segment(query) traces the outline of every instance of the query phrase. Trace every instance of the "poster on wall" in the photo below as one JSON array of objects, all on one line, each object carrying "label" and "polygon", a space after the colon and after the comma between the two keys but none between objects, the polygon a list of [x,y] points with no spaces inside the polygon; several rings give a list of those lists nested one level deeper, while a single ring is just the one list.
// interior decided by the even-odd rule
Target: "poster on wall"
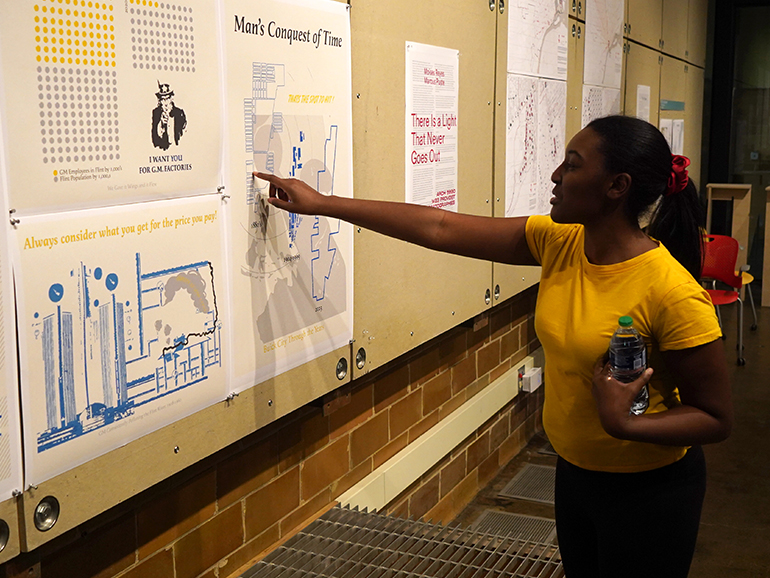
[{"label": "poster on wall", "polygon": [[221,183],[221,77],[216,4],[208,0],[174,0],[170,2],[127,0],[105,2],[80,0],[22,0],[0,3],[0,111],[6,120],[5,133],[10,207],[23,215],[211,192]]},{"label": "poster on wall", "polygon": [[637,85],[636,96],[636,116],[641,119],[650,122],[651,100],[651,87],[647,85]]},{"label": "poster on wall", "polygon": [[567,80],[568,56],[568,9],[566,0],[557,0],[553,2],[533,2],[529,0],[519,0],[508,3],[508,30],[507,71],[511,73],[563,80]]},{"label": "poster on wall", "polygon": [[[8,233],[10,226],[8,221],[4,221],[0,230],[0,501],[10,499],[15,491],[23,490],[22,448],[19,411],[18,384],[19,375],[17,363],[16,330],[16,320],[14,303],[13,280]],[[8,215],[5,185],[6,172],[2,157],[2,143],[0,140],[0,214]],[[0,117],[0,133],[4,120]]]},{"label": "poster on wall", "polygon": [[405,132],[406,202],[439,208],[456,212],[458,208],[457,190],[458,142],[459,50],[406,42],[406,99]]},{"label": "poster on wall", "polygon": [[508,74],[506,138],[506,196],[505,217],[524,216],[549,213],[552,187],[551,174],[563,160],[566,143],[566,82],[520,75]]},{"label": "poster on wall", "polygon": [[352,197],[352,160],[351,43],[348,5],[330,0],[223,0],[221,17],[225,50],[228,122],[226,145],[229,161],[225,180],[231,214],[229,250],[233,309],[239,311],[233,320],[233,391],[242,390],[348,344],[352,338],[353,280],[352,226],[337,219],[293,214],[276,209],[268,203],[268,183],[252,176],[253,170],[299,179],[325,194]]},{"label": "poster on wall", "polygon": [[227,309],[222,233],[221,198],[215,194],[185,199],[22,217],[13,232],[17,293],[26,481],[34,485],[208,406],[226,397]]},{"label": "poster on wall", "polygon": [[583,82],[589,85],[620,89],[621,85],[623,49],[624,0],[592,0],[586,7],[584,63],[584,75]]},{"label": "poster on wall", "polygon": [[615,115],[620,114],[620,106],[621,94],[619,89],[608,88],[599,86],[592,86],[584,84],[582,90],[581,128],[585,127],[593,120],[610,115]]}]

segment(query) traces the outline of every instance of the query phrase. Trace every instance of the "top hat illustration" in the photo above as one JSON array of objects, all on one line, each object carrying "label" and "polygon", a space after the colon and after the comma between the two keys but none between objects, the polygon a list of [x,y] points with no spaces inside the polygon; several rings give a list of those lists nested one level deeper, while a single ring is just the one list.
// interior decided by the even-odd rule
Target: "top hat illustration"
[{"label": "top hat illustration", "polygon": [[156,97],[161,98],[174,96],[174,92],[170,88],[170,84],[162,84],[158,81],[159,90],[156,94]]}]

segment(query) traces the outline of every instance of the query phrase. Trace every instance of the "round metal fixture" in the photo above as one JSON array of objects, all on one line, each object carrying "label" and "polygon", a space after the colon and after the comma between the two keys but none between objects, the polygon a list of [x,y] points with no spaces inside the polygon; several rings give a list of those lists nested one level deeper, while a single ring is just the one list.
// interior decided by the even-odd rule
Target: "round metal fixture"
[{"label": "round metal fixture", "polygon": [[485,294],[485,299],[484,297],[485,302],[487,305],[490,304],[491,300],[491,293],[489,288],[487,288]]},{"label": "round metal fixture", "polygon": [[4,550],[8,543],[10,538],[10,529],[8,524],[4,520],[0,519],[0,553]]},{"label": "round metal fixture", "polygon": [[498,283],[495,287],[494,292],[494,296],[495,300],[499,300],[500,296],[501,293],[499,284]]},{"label": "round metal fixture", "polygon": [[336,375],[338,380],[342,380],[346,377],[348,369],[348,363],[347,359],[343,357],[339,359],[336,368]]},{"label": "round metal fixture", "polygon": [[50,530],[57,522],[60,512],[60,508],[58,500],[52,496],[47,496],[41,500],[34,510],[34,522],[35,526],[39,531],[44,532]]},{"label": "round metal fixture", "polygon": [[366,353],[364,348],[360,348],[357,352],[356,357],[356,365],[358,369],[363,369],[366,363]]}]

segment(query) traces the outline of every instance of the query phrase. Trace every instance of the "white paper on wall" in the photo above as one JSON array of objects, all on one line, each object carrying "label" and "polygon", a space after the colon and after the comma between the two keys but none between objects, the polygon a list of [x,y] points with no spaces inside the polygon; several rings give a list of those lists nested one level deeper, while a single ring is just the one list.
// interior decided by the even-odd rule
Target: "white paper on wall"
[{"label": "white paper on wall", "polygon": [[550,210],[549,202],[553,185],[549,177],[563,159],[566,145],[566,82],[509,74],[507,92],[506,171],[506,216],[524,216],[536,214],[547,214]]},{"label": "white paper on wall", "polygon": [[566,0],[557,0],[553,2],[533,2],[529,0],[519,0],[508,3],[508,48],[507,55],[508,61],[507,72],[563,80],[567,80],[568,52],[568,9]]},{"label": "white paper on wall", "polygon": [[[8,221],[3,221],[0,231],[0,501],[11,498],[15,490],[23,490],[22,448],[20,424],[18,388],[19,373],[17,364],[16,322],[13,281],[9,242],[9,235],[12,231]],[[6,173],[2,154],[3,144],[0,140],[0,214],[8,215],[6,188]],[[0,135],[3,128],[3,119],[0,117]]]},{"label": "white paper on wall", "polygon": [[211,192],[221,183],[221,155],[220,46],[215,3],[205,0],[180,0],[171,4],[136,0],[86,3],[51,0],[0,2],[0,82],[3,94],[0,111],[6,120],[5,132],[10,207],[25,215],[57,210],[112,205],[128,202]]},{"label": "white paper on wall", "polygon": [[620,90],[597,86],[583,85],[582,110],[582,122],[581,127],[585,127],[594,119],[610,115],[615,115],[620,114]]},{"label": "white paper on wall", "polygon": [[650,86],[646,85],[637,85],[636,105],[637,117],[648,122],[650,121]]},{"label": "white paper on wall", "polygon": [[591,0],[586,6],[584,66],[584,83],[596,86],[602,86],[619,90],[621,86],[623,43],[624,0]]},{"label": "white paper on wall", "polygon": [[352,130],[350,23],[347,5],[329,0],[225,0],[222,5],[228,113],[227,144],[230,159],[226,179],[231,213],[229,254],[234,315],[233,391],[242,390],[348,344],[352,337],[353,280],[352,227],[338,219],[296,215],[275,209],[267,203],[268,183],[251,177],[254,170],[300,179],[325,194],[352,197]]},{"label": "white paper on wall", "polygon": [[198,197],[22,218],[13,234],[17,290],[26,481],[31,484],[38,483],[195,412],[226,397],[228,309],[222,233],[221,199],[217,194]]},{"label": "white paper on wall", "polygon": [[665,138],[673,152],[673,119],[660,119],[659,127],[661,132]]},{"label": "white paper on wall", "polygon": [[459,51],[446,48],[407,42],[405,51],[406,57],[405,166],[406,202],[441,208],[456,212],[458,207],[457,183],[458,167],[458,141]]},{"label": "white paper on wall", "polygon": [[673,154],[682,155],[684,154],[684,119],[674,119],[672,125],[672,144],[671,148]]}]

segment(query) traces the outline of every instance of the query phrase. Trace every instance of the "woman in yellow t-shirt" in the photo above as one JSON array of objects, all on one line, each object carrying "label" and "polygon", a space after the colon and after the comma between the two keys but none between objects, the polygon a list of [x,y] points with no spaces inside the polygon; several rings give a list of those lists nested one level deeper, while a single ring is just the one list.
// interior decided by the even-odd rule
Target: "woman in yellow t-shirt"
[{"label": "woman in yellow t-shirt", "polygon": [[[556,517],[559,545],[567,578],[686,577],[694,550],[705,488],[705,463],[700,445],[725,440],[732,426],[732,408],[725,356],[713,307],[697,281],[701,264],[701,207],[696,188],[686,174],[687,158],[672,155],[664,136],[653,126],[636,118],[613,116],[594,120],[568,143],[565,160],[554,170],[550,217],[493,218],[458,214],[418,205],[323,196],[300,181],[255,172],[270,183],[270,204],[296,213],[326,215],[436,250],[503,263],[543,266],[536,311],[536,330],[546,355],[544,427],[558,455],[556,481]],[[612,379],[603,358],[620,315],[630,315],[646,342],[650,369],[628,385]],[[650,407],[642,416],[628,413],[635,396],[649,381]],[[649,226],[644,231],[638,223],[654,208]]]}]

